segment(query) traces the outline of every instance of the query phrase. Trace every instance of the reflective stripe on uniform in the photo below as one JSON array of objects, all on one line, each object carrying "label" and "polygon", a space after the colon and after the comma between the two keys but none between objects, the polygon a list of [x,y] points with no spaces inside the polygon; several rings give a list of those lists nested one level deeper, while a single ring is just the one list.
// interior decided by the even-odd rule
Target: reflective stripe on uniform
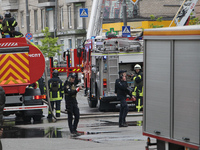
[{"label": "reflective stripe on uniform", "polygon": [[141,99],[139,97],[138,101],[138,105],[136,107],[138,111],[139,113],[140,111],[140,109],[143,108],[143,105],[141,105]]}]

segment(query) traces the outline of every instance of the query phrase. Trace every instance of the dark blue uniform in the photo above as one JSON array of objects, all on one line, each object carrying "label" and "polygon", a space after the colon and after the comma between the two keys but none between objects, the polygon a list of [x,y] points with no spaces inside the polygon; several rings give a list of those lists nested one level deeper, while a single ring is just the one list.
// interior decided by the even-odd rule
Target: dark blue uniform
[{"label": "dark blue uniform", "polygon": [[[77,92],[75,83],[73,82],[69,82],[71,81],[66,80],[64,84],[64,90],[65,96],[66,108],[68,112],[68,124],[70,131],[72,134],[77,133],[77,126],[79,121],[80,115],[79,111],[78,104],[76,97]],[[73,114],[74,116],[74,123],[73,120]]]},{"label": "dark blue uniform", "polygon": [[119,127],[127,126],[126,123],[126,119],[125,121],[129,108],[128,110],[128,106],[126,100],[126,96],[129,95],[131,96],[131,94],[129,90],[127,88],[128,86],[126,81],[122,81],[121,79],[116,79],[115,84],[115,93],[117,93],[117,100],[120,100],[120,105],[121,103],[120,107],[119,122]]}]

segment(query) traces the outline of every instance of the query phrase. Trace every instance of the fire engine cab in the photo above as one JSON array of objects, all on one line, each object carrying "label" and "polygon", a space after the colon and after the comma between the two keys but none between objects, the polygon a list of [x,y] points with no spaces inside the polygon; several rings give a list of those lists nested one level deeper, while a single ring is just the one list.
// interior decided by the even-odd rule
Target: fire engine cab
[{"label": "fire engine cab", "polygon": [[[97,38],[87,40],[85,43],[85,47],[83,56],[84,68],[83,72],[84,74],[84,81],[86,90],[85,93],[88,97],[88,103],[91,108],[98,106],[100,111],[106,111],[116,109],[116,108],[120,102],[117,101],[117,97],[115,93],[114,94],[115,88],[115,81],[118,77],[118,73],[120,69],[127,70],[127,74],[134,73],[134,64],[138,64],[142,65],[143,57],[142,46],[139,41],[127,38],[117,37],[113,38],[109,38],[95,37]],[[134,85],[132,80],[128,79],[128,84],[129,82],[130,87]],[[127,98],[128,103],[134,105],[131,99]]]}]

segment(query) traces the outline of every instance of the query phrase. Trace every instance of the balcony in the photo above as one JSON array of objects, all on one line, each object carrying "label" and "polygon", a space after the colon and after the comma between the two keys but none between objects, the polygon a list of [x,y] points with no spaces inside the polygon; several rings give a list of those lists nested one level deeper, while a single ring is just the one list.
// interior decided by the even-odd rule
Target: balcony
[{"label": "balcony", "polygon": [[19,9],[19,5],[18,0],[2,0],[1,7],[2,5],[2,10],[6,11],[17,10]]},{"label": "balcony", "polygon": [[66,4],[71,3],[86,2],[86,0],[66,0]]},{"label": "balcony", "polygon": [[51,7],[56,5],[55,0],[38,0],[38,7]]}]

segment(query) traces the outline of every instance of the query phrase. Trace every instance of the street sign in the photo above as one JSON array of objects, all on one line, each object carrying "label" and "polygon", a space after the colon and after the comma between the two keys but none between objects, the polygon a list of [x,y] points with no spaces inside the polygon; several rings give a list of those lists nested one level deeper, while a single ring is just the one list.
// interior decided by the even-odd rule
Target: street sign
[{"label": "street sign", "polygon": [[88,8],[80,8],[80,17],[88,17]]},{"label": "street sign", "polygon": [[25,37],[29,40],[31,40],[33,37],[34,36],[30,33],[26,33]]},{"label": "street sign", "polygon": [[138,1],[139,0],[129,0],[134,4],[136,4]]},{"label": "street sign", "polygon": [[122,26],[122,36],[125,37],[130,36],[131,35],[130,26]]}]

